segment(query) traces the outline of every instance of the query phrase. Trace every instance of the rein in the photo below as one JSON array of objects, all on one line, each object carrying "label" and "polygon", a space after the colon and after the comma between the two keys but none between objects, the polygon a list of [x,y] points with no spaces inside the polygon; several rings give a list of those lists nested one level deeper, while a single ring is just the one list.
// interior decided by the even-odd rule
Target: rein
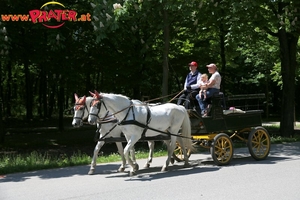
[{"label": "rein", "polygon": [[178,97],[183,91],[184,93],[184,88],[183,90],[179,92],[176,96],[172,98],[169,102],[172,102],[176,97],[177,99],[177,95]]},{"label": "rein", "polygon": [[166,97],[172,96],[176,94],[178,94],[173,98],[169,101],[169,102],[173,101],[177,96],[181,94],[184,90],[180,91],[179,93],[175,93],[160,97],[146,101],[145,100],[146,103],[157,100],[162,99]]}]

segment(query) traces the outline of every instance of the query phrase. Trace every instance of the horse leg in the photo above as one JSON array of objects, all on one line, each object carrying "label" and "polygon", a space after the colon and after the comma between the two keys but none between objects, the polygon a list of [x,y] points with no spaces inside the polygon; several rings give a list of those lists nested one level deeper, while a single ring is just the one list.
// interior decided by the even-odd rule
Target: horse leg
[{"label": "horse leg", "polygon": [[148,141],[149,153],[149,155],[145,165],[144,164],[144,168],[148,169],[150,167],[150,163],[152,163],[152,162],[154,147],[155,142],[153,141]]},{"label": "horse leg", "polygon": [[116,142],[116,144],[117,148],[122,160],[122,163],[118,170],[118,172],[124,172],[126,163],[126,160],[124,156],[124,152],[123,147],[121,142]]},{"label": "horse leg", "polygon": [[177,140],[177,141],[181,147],[183,152],[185,162],[184,166],[187,167],[191,166],[190,165],[188,161],[188,158],[186,149],[183,142],[182,138],[178,137]]},{"label": "horse leg", "polygon": [[133,162],[134,163],[136,163],[135,150],[134,145],[130,150],[130,155]]},{"label": "horse leg", "polygon": [[88,173],[90,175],[94,174],[96,164],[98,155],[98,153],[101,148],[104,144],[106,142],[102,141],[98,141],[94,149],[94,152],[92,160],[90,169]]},{"label": "horse leg", "polygon": [[131,166],[130,175],[131,176],[135,175],[135,170],[136,172],[139,168],[138,164],[137,163],[133,163],[133,162],[130,157],[129,154],[129,153],[132,149],[133,148],[135,143],[138,141],[137,137],[133,137],[133,135],[128,141],[128,142],[125,148],[124,149],[124,155],[129,165]]},{"label": "horse leg", "polygon": [[162,171],[167,171],[168,169],[169,164],[175,148],[176,144],[176,137],[171,137],[171,140],[167,141],[164,142],[168,145],[167,146],[168,156],[166,162],[162,168],[161,171],[164,172]]}]

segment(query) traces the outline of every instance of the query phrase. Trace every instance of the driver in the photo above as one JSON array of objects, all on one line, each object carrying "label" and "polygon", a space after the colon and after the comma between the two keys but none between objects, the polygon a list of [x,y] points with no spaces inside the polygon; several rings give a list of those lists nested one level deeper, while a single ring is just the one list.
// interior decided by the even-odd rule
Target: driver
[{"label": "driver", "polygon": [[177,105],[185,105],[183,106],[187,109],[194,108],[194,101],[196,96],[199,92],[200,90],[199,85],[201,77],[201,73],[197,70],[198,65],[195,61],[191,61],[193,62],[189,63],[189,69],[190,71],[186,77],[184,85],[184,91],[182,95],[179,98],[177,102]]}]

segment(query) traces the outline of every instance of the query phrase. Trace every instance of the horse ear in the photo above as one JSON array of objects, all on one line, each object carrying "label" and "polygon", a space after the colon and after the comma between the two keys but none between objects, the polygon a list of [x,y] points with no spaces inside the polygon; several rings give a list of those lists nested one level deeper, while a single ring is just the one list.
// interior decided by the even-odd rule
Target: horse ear
[{"label": "horse ear", "polygon": [[86,96],[84,94],[83,98],[83,102],[87,101],[86,100]]},{"label": "horse ear", "polygon": [[93,98],[95,95],[95,94],[90,91],[89,92]]},{"label": "horse ear", "polygon": [[99,93],[95,90],[95,94],[99,100],[100,96],[101,97]]},{"label": "horse ear", "polygon": [[77,101],[79,99],[77,94],[75,93],[74,92],[75,101]]}]

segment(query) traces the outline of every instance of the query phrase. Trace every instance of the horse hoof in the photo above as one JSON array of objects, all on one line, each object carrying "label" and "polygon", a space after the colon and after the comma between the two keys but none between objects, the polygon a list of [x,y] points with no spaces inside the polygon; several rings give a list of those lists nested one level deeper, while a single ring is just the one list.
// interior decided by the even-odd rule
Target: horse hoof
[{"label": "horse hoof", "polygon": [[171,164],[174,164],[175,160],[173,157],[170,159]]},{"label": "horse hoof", "polygon": [[145,164],[144,167],[144,169],[149,169],[150,168],[150,164]]},{"label": "horse hoof", "polygon": [[192,166],[188,163],[185,163],[184,166],[185,167],[189,167]]},{"label": "horse hoof", "polygon": [[90,169],[88,173],[88,175],[93,175],[94,173],[94,169]]},{"label": "horse hoof", "polygon": [[139,165],[136,163],[134,168],[132,169],[135,171],[139,170]]},{"label": "horse hoof", "polygon": [[131,176],[135,176],[137,174],[133,171],[130,171],[129,174]]},{"label": "horse hoof", "polygon": [[165,172],[169,170],[168,169],[167,167],[163,167],[161,170],[161,172]]},{"label": "horse hoof", "polygon": [[120,167],[118,170],[118,172],[124,172],[125,170],[125,168],[124,167]]}]

